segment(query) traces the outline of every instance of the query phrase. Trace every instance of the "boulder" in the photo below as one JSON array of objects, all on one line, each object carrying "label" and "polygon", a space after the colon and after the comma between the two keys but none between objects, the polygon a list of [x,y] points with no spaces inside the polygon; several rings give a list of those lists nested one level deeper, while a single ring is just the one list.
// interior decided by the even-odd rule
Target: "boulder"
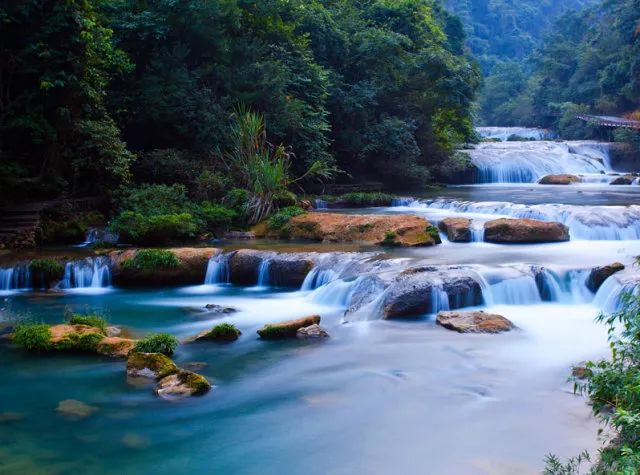
[{"label": "boulder", "polygon": [[131,377],[142,377],[156,379],[161,379],[169,375],[176,373],[179,369],[172,360],[165,355],[160,353],[137,353],[130,353],[127,362],[127,375]]},{"label": "boulder", "polygon": [[385,292],[382,303],[382,317],[386,319],[409,317],[423,315],[431,312],[439,306],[438,300],[446,297],[449,308],[458,308],[479,305],[483,302],[480,284],[473,277],[455,269],[440,269],[433,267],[419,268],[409,269],[400,274]]},{"label": "boulder", "polygon": [[449,330],[456,331],[460,333],[489,333],[493,334],[513,330],[514,326],[512,322],[500,315],[486,313],[482,311],[459,312],[453,311],[444,311],[437,314],[436,323]]},{"label": "boulder", "polygon": [[96,351],[100,354],[115,358],[126,358],[133,349],[136,343],[136,340],[118,337],[105,337],[98,343]]},{"label": "boulder", "polygon": [[108,326],[107,329],[106,336],[111,337],[116,337],[121,335],[122,333],[122,329],[118,327],[114,326]]},{"label": "boulder", "polygon": [[55,350],[82,353],[93,353],[97,351],[97,347],[99,343],[105,336],[100,328],[79,324],[74,325],[66,324],[60,324],[49,327],[51,338],[51,348]]},{"label": "boulder", "polygon": [[323,328],[316,324],[298,329],[295,336],[299,339],[319,339],[329,337],[328,332]]},{"label": "boulder", "polygon": [[136,256],[137,249],[112,251],[108,255],[112,264],[112,275],[114,285],[122,287],[171,286],[202,284],[210,258],[220,251],[215,248],[208,247],[196,248],[188,248],[167,248],[166,250],[173,252],[179,261],[179,266],[172,268],[138,269],[130,267],[123,267],[121,263]]},{"label": "boulder", "polygon": [[471,220],[466,218],[447,218],[439,223],[439,227],[442,232],[446,233],[449,241],[454,242],[471,242],[472,238],[471,227]]},{"label": "boulder", "polygon": [[582,181],[581,178],[575,175],[565,174],[560,174],[558,175],[549,175],[545,176],[538,181],[539,184],[546,185],[569,185],[575,183],[579,183]]},{"label": "boulder", "polygon": [[558,222],[550,222],[528,219],[518,219],[502,218],[485,223],[485,241],[495,243],[532,243],[561,242],[570,240],[569,232],[569,228],[563,224]]},{"label": "boulder", "polygon": [[257,331],[258,335],[263,339],[273,340],[275,339],[294,338],[297,336],[297,331],[301,328],[319,324],[321,317],[317,315],[312,315],[293,320],[270,324],[266,324],[264,327]]},{"label": "boulder", "polygon": [[593,268],[587,280],[586,285],[591,291],[595,293],[605,281],[612,275],[616,273],[625,269],[625,267],[622,263],[618,262],[613,263],[605,266]]},{"label": "boulder", "polygon": [[310,212],[292,218],[289,222],[287,228],[288,236],[293,239],[302,239],[318,241],[339,242],[359,242],[378,245],[418,246],[431,246],[437,244],[438,239],[434,235],[432,225],[422,217],[407,215],[358,215]]},{"label": "boulder", "polygon": [[616,178],[612,181],[611,180],[610,185],[631,185],[635,180],[637,178],[633,175],[627,174],[629,175],[620,176]]},{"label": "boulder", "polygon": [[67,324],[57,324],[59,325],[54,325],[49,328],[51,336],[51,343],[55,346],[73,334],[84,335],[94,334],[104,336],[102,332],[99,328],[80,324],[73,325]]},{"label": "boulder", "polygon": [[284,287],[299,288],[307,275],[314,266],[314,255],[310,253],[278,253],[267,251],[245,249],[234,252],[229,260],[230,272],[230,279],[232,283],[242,285],[253,285],[257,283],[260,267],[263,262],[268,262],[268,281],[270,285]]},{"label": "boulder", "polygon": [[207,379],[196,373],[184,370],[179,370],[178,372],[169,375],[161,379],[155,389],[155,393],[160,397],[164,399],[174,400],[194,396],[198,396],[206,394],[211,388],[211,386]]},{"label": "boulder", "polygon": [[225,323],[222,323],[210,329],[204,330],[186,341],[190,342],[211,341],[225,343],[231,342],[237,340],[242,333],[233,325]]}]

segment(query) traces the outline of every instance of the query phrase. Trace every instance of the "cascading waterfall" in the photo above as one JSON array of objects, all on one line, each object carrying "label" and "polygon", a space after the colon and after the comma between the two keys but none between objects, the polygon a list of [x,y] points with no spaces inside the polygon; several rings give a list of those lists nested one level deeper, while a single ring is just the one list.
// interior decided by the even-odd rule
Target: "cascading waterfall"
[{"label": "cascading waterfall", "polygon": [[102,257],[91,257],[80,260],[69,262],[65,264],[65,269],[63,278],[58,287],[62,289],[97,288],[105,288],[110,286],[112,282],[109,258]]},{"label": "cascading waterfall", "polygon": [[476,130],[481,137],[489,139],[496,139],[502,141],[506,141],[510,138],[516,137],[531,140],[546,140],[555,138],[556,134],[547,129],[520,127],[477,127]]},{"label": "cascading waterfall", "polygon": [[334,280],[321,287],[316,288],[310,295],[311,300],[322,305],[346,307],[349,305],[354,290],[360,281],[360,277],[353,280],[346,281],[344,280]]},{"label": "cascading waterfall", "polygon": [[466,151],[477,170],[476,183],[534,183],[546,175],[569,174],[604,174],[611,171],[607,144],[592,142],[503,142],[499,143],[481,143],[475,149]]},{"label": "cascading waterfall", "polygon": [[[636,205],[624,206],[604,206],[600,205],[588,206],[549,204],[532,205],[518,204],[507,202],[475,202],[446,199],[437,199],[433,200],[415,200],[406,205],[409,211],[426,213],[448,211],[450,216],[460,216],[474,218],[485,216],[489,219],[495,219],[500,217],[523,218],[561,222],[570,228],[571,239],[586,240],[633,240],[640,239],[640,206]],[[473,222],[472,227],[472,235],[474,240],[480,240],[483,235],[482,222]]]},{"label": "cascading waterfall", "polygon": [[5,292],[28,289],[32,287],[30,267],[26,264],[19,264],[14,266],[5,268],[0,268],[0,292]]},{"label": "cascading waterfall", "polygon": [[301,291],[308,291],[316,289],[325,285],[334,280],[338,278],[338,274],[334,270],[330,269],[320,269],[316,267],[309,272],[305,278],[301,287]]},{"label": "cascading waterfall", "polygon": [[227,255],[220,253],[210,258],[207,267],[204,283],[205,285],[209,285],[229,283],[230,279],[230,269]]},{"label": "cascading waterfall", "polygon": [[314,208],[317,210],[324,210],[328,209],[328,205],[327,201],[320,199],[315,199],[314,202]]},{"label": "cascading waterfall", "polygon": [[441,284],[432,287],[431,292],[431,313],[436,314],[441,311],[446,311],[450,310],[449,296]]},{"label": "cascading waterfall", "polygon": [[258,271],[257,287],[268,287],[270,283],[270,266],[271,262],[270,259],[263,259],[260,264]]},{"label": "cascading waterfall", "polygon": [[119,239],[119,235],[115,233],[112,233],[103,228],[89,228],[86,235],[84,242],[75,247],[88,247],[100,242],[103,242],[113,244],[117,243]]},{"label": "cascading waterfall", "polygon": [[625,296],[630,295],[637,295],[640,291],[640,286],[638,281],[633,279],[629,280],[620,280],[615,274],[606,280],[598,290],[593,301],[594,305],[599,308],[605,313],[611,313],[620,310],[624,303]]}]

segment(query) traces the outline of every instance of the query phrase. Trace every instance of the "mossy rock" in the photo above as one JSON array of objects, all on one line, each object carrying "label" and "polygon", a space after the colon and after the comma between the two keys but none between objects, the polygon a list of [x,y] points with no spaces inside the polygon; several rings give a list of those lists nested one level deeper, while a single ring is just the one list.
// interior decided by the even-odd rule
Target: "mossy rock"
[{"label": "mossy rock", "polygon": [[201,375],[190,371],[180,370],[178,372],[167,376],[161,379],[155,389],[156,394],[163,399],[180,399],[192,396],[200,396],[205,394],[211,389],[211,385],[207,379]]},{"label": "mossy rock", "polygon": [[242,333],[236,326],[228,323],[221,323],[208,330],[203,331],[194,337],[192,341],[210,341],[224,343],[231,342],[237,340]]},{"label": "mossy rock", "polygon": [[98,344],[96,350],[99,354],[114,358],[126,358],[133,349],[136,343],[136,340],[114,336],[115,337],[104,337]]},{"label": "mossy rock", "polygon": [[59,351],[65,351],[83,353],[92,353],[97,351],[97,347],[101,340],[105,337],[100,328],[87,325],[79,324],[74,325],[68,324],[58,324],[50,327],[51,341],[51,349]]},{"label": "mossy rock", "polygon": [[140,353],[136,352],[129,354],[127,362],[127,375],[133,377],[144,377],[156,379],[161,379],[169,375],[176,373],[180,370],[173,361],[162,353]]},{"label": "mossy rock", "polygon": [[272,324],[266,324],[264,327],[257,331],[258,335],[263,339],[272,340],[290,338],[295,338],[299,329],[320,323],[321,316],[316,315],[304,317],[298,319]]}]

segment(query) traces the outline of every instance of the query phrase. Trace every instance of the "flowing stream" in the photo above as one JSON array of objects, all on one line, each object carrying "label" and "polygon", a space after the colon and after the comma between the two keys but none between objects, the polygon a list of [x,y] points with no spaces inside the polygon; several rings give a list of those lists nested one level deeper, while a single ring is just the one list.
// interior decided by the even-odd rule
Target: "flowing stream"
[{"label": "flowing stream", "polygon": [[[213,256],[202,273],[202,284],[190,287],[126,290],[113,285],[110,262],[105,257],[72,258],[65,262],[64,278],[53,292],[39,292],[27,261],[0,265],[0,320],[26,315],[48,323],[61,322],[64,307],[101,312],[135,336],[164,331],[185,338],[221,322],[234,323],[243,333],[233,344],[181,344],[174,358],[181,367],[197,363],[198,371],[215,384],[208,396],[170,404],[155,397],[152,384],[140,386],[127,381],[123,363],[86,356],[32,356],[1,344],[0,470],[15,473],[69,473],[89,470],[96,473],[281,473],[538,474],[549,451],[564,457],[599,448],[597,426],[584,399],[573,394],[566,380],[572,365],[608,354],[606,328],[594,322],[597,313],[618,310],[625,294],[636,290],[640,272],[632,265],[640,250],[640,187],[629,185],[622,189],[596,180],[560,188],[535,184],[543,173],[579,173],[595,177],[611,169],[606,145],[585,142],[524,142],[485,143],[472,152],[473,162],[482,170],[483,184],[450,187],[426,196],[398,200],[392,207],[341,211],[347,213],[419,214],[436,223],[447,217],[469,217],[473,224],[473,243],[444,242],[437,247],[338,253],[335,244],[313,246],[314,264],[298,288],[276,287],[283,279],[274,244],[256,265],[254,285],[232,285],[231,247]],[[571,241],[551,244],[502,245],[483,243],[483,224],[497,217],[523,217],[562,222],[570,228]],[[424,314],[412,319],[386,320],[382,318],[398,277],[409,268],[425,269],[433,275]],[[455,308],[480,309],[506,316],[518,329],[502,335],[457,334],[434,324],[436,312]],[[255,332],[261,325],[318,313],[331,337],[324,342],[260,341]],[[620,261],[627,269],[608,278],[595,293],[586,286],[592,268]],[[95,409],[88,417],[69,418],[56,411],[59,402],[70,399],[82,401]],[[456,292],[449,283],[460,276],[477,285],[478,295]],[[208,303],[237,309],[236,313],[220,314],[206,311]],[[502,136],[523,135],[522,129],[501,131]]]}]

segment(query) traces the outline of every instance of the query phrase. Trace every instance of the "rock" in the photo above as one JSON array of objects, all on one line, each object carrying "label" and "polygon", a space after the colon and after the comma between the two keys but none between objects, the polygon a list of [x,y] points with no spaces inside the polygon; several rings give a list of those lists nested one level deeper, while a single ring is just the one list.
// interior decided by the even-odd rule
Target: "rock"
[{"label": "rock", "polygon": [[97,349],[97,353],[114,358],[126,358],[133,349],[136,343],[136,340],[118,337],[104,337],[98,344]]},{"label": "rock", "polygon": [[194,337],[187,340],[189,342],[211,341],[225,343],[231,342],[237,340],[242,333],[233,325],[226,323],[222,323],[210,329],[205,330],[201,332]]},{"label": "rock", "polygon": [[577,379],[586,379],[590,374],[591,376],[591,370],[589,369],[585,366],[581,365],[582,366],[574,366],[572,369],[572,376]]},{"label": "rock", "polygon": [[5,411],[7,412],[4,412],[0,413],[0,424],[11,423],[20,421],[25,419],[26,418],[25,414],[17,412]]},{"label": "rock", "polygon": [[485,241],[495,243],[530,243],[561,242],[570,240],[569,228],[563,224],[558,222],[550,222],[528,219],[518,219],[502,218],[485,223]]},{"label": "rock", "polygon": [[225,233],[223,237],[230,240],[248,240],[255,239],[256,237],[255,233],[250,231],[230,231]]},{"label": "rock", "polygon": [[630,185],[634,182],[636,178],[634,175],[628,174],[623,176],[618,177],[612,181],[611,180],[610,185]]},{"label": "rock", "polygon": [[179,372],[172,374],[161,379],[155,389],[156,394],[162,398],[172,400],[185,398],[185,397],[205,395],[211,388],[210,383],[202,376],[196,373],[190,371],[180,370]]},{"label": "rock", "polygon": [[60,324],[49,327],[51,338],[51,347],[53,350],[74,352],[81,353],[92,353],[96,352],[98,344],[105,337],[100,328],[79,324],[74,325],[66,324]]},{"label": "rock", "polygon": [[311,212],[291,218],[287,227],[287,236],[293,239],[304,239],[318,241],[341,242],[360,242],[379,245],[420,246],[431,246],[437,244],[437,240],[430,232],[431,224],[422,217],[407,215],[356,215],[319,212]]},{"label": "rock", "polygon": [[117,337],[121,335],[122,334],[122,330],[118,327],[112,326],[108,326],[107,329],[106,336],[109,337]]},{"label": "rock", "polygon": [[253,285],[257,283],[260,266],[263,262],[268,261],[268,277],[270,285],[284,287],[299,288],[303,281],[314,265],[313,255],[309,253],[279,253],[247,249],[235,252],[229,259],[230,273],[230,279],[232,283],[242,285]]},{"label": "rock", "polygon": [[514,326],[512,322],[500,315],[486,313],[483,311],[459,312],[453,311],[444,311],[437,314],[436,323],[447,329],[456,331],[462,333],[491,333],[493,334],[513,330]]},{"label": "rock", "polygon": [[121,266],[123,262],[134,257],[137,250],[131,249],[124,251],[113,251],[108,254],[112,264],[112,273],[114,285],[122,287],[131,287],[191,285],[202,284],[210,258],[218,253],[219,249],[202,247],[203,248],[171,248],[165,249],[174,253],[179,261],[179,265],[174,268],[139,269]]},{"label": "rock", "polygon": [[438,307],[437,303],[438,299],[447,298],[449,308],[458,308],[482,304],[482,294],[480,284],[471,277],[455,269],[418,268],[408,270],[400,274],[385,292],[382,304],[382,317],[386,319],[409,317],[423,315],[431,312]]},{"label": "rock", "polygon": [[237,309],[230,307],[226,307],[215,304],[207,304],[204,308],[206,309],[207,313],[224,314],[228,314],[237,312]]},{"label": "rock", "polygon": [[296,337],[300,339],[319,339],[329,337],[328,332],[323,328],[316,324],[305,327],[299,328],[296,333]]},{"label": "rock", "polygon": [[439,227],[442,232],[446,233],[449,241],[454,242],[471,242],[472,238],[471,227],[471,220],[466,218],[447,218],[439,223]]},{"label": "rock", "polygon": [[51,342],[54,346],[66,339],[72,334],[87,335],[94,334],[104,336],[99,328],[80,324],[73,325],[67,324],[57,324],[59,325],[54,325],[49,328],[51,336]]},{"label": "rock", "polygon": [[301,328],[319,324],[321,317],[317,315],[313,315],[311,316],[303,317],[298,319],[272,324],[267,324],[261,329],[257,331],[260,337],[264,339],[274,339],[293,338],[297,336],[297,331]]},{"label": "rock", "polygon": [[549,175],[545,176],[538,181],[539,184],[546,185],[569,185],[575,183],[579,183],[582,181],[581,178],[575,175],[565,174],[560,174],[558,175]]},{"label": "rock", "polygon": [[160,379],[179,371],[179,369],[172,360],[165,355],[160,353],[130,353],[127,362],[127,375],[131,377],[143,377],[147,378]]},{"label": "rock", "polygon": [[309,200],[302,200],[299,204],[299,205],[302,209],[306,211],[310,211],[314,209],[314,207],[313,203]]},{"label": "rock", "polygon": [[86,404],[82,402],[77,400],[70,399],[68,400],[64,400],[59,402],[58,406],[56,407],[56,411],[61,415],[73,419],[82,419],[90,416],[98,410],[97,408]]},{"label": "rock", "polygon": [[605,266],[593,268],[587,280],[586,285],[591,291],[595,293],[605,281],[612,275],[616,273],[625,269],[625,267],[622,263],[618,262],[613,263]]}]

